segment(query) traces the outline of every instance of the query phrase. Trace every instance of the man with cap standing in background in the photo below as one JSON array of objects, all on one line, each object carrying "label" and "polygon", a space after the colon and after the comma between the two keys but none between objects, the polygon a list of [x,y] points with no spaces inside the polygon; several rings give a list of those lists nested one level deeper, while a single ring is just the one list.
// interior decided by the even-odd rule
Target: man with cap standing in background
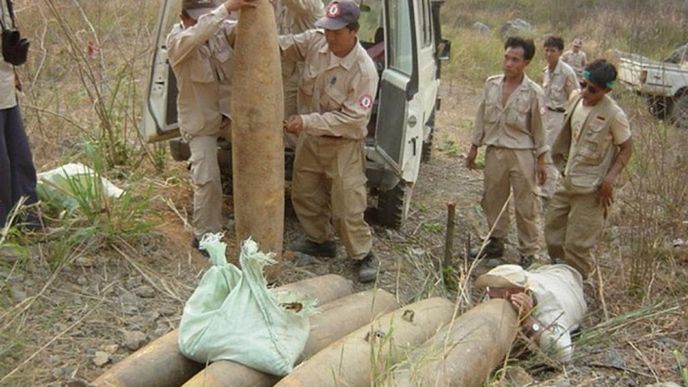
[{"label": "man with cap standing in background", "polygon": [[253,0],[229,0],[217,6],[213,0],[183,0],[179,24],[175,25],[167,38],[168,55],[171,66],[177,79],[177,85],[179,90],[177,102],[180,130],[183,140],[189,144],[190,152],[191,178],[194,192],[192,221],[194,236],[192,240],[192,246],[197,249],[200,240],[205,233],[219,233],[222,229],[222,207],[223,197],[219,165],[217,159],[217,141],[221,134],[229,130],[230,122],[230,83],[233,51],[230,45],[230,34],[236,23],[228,18],[231,13],[246,5],[253,6]]},{"label": "man with cap standing in background", "polygon": [[374,281],[380,264],[372,251],[372,236],[370,228],[363,218],[366,207],[365,140],[378,80],[377,72],[372,61],[358,40],[360,10],[353,0],[332,1],[325,9],[325,16],[316,22],[316,26],[325,30],[279,37],[283,61],[304,62],[305,68],[299,85],[298,104],[298,115],[289,116],[286,126],[288,132],[300,135],[297,145],[292,184],[292,199],[295,211],[305,232],[305,239],[290,247],[294,250],[310,255],[330,257],[337,256],[332,227],[344,245],[348,257],[357,262],[360,282]]},{"label": "man with cap standing in background", "polygon": [[[547,133],[547,144],[550,148],[558,136],[564,123],[564,115],[565,107],[572,92],[580,89],[575,71],[567,64],[560,59],[564,44],[563,39],[557,36],[550,36],[545,39],[544,45],[544,53],[547,65],[544,69],[543,86],[547,107],[547,111],[545,115],[545,125]],[[547,179],[541,190],[543,198],[543,203],[547,203],[554,193],[559,176],[559,172],[553,164],[550,156],[547,156]]]},{"label": "man with cap standing in background", "polygon": [[[298,34],[315,28],[315,21],[322,17],[324,13],[322,0],[271,0],[274,7],[278,35]],[[299,62],[283,62],[282,67],[284,98],[284,117],[288,117],[297,114],[297,97],[298,83],[303,71],[303,63]],[[289,133],[285,133],[285,146],[290,149],[294,149],[296,145],[297,135]]]},{"label": "man with cap standing in background", "polygon": [[480,276],[474,285],[479,288],[486,288],[489,297],[505,299],[510,302],[515,311],[519,314],[521,331],[546,353],[562,363],[571,362],[573,351],[571,339],[571,332],[579,328],[587,309],[583,292],[583,284],[581,276],[575,269],[563,264],[540,266],[528,272],[518,265],[501,265]]},{"label": "man with cap standing in background", "polygon": [[561,59],[572,67],[575,71],[579,79],[580,79],[583,70],[587,64],[587,58],[585,52],[582,51],[582,39],[576,37],[573,41],[571,49],[564,52]]}]

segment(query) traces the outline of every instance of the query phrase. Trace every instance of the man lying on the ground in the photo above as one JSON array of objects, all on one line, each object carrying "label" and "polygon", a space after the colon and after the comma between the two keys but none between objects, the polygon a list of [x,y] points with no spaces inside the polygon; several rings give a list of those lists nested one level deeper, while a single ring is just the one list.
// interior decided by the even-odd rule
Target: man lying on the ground
[{"label": "man lying on the ground", "polygon": [[564,363],[571,362],[573,351],[571,340],[571,332],[578,329],[587,309],[583,294],[582,276],[576,270],[565,264],[545,265],[526,271],[520,265],[507,264],[498,266],[477,278],[475,285],[479,288],[486,288],[489,298],[501,298],[509,301],[514,309],[519,315],[521,329],[524,334],[540,347],[543,351],[554,359]]}]

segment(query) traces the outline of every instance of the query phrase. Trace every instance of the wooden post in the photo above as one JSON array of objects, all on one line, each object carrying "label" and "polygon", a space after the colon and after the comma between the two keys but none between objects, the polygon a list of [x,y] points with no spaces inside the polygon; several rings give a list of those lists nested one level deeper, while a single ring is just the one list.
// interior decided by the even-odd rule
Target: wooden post
[{"label": "wooden post", "polygon": [[445,247],[444,256],[442,264],[442,276],[446,288],[451,289],[455,289],[457,284],[455,278],[454,279],[455,272],[452,265],[455,222],[455,211],[456,205],[452,201],[447,204],[447,220],[445,240]]}]

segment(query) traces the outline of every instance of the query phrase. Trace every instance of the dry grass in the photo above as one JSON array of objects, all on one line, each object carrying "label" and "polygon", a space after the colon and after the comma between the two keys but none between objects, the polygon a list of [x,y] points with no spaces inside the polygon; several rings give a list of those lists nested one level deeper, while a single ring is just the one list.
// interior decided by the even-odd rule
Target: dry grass
[{"label": "dry grass", "polygon": [[[115,234],[110,248],[99,238],[84,238],[82,225],[69,231],[80,238],[66,238],[64,220],[57,215],[49,226],[60,231],[26,237],[12,232],[0,253],[0,385],[49,385],[77,376],[91,380],[103,370],[90,363],[95,351],[116,348],[111,357],[113,363],[132,352],[121,347],[124,331],[141,330],[152,339],[176,326],[183,300],[188,297],[205,263],[187,250],[188,237],[182,220],[186,216],[190,195],[183,166],[172,163],[156,173],[160,159],[140,143],[137,129],[158,1],[120,2],[66,0],[16,0],[21,29],[33,40],[30,62],[19,69],[25,88],[22,105],[37,164],[41,170],[70,161],[87,162],[84,141],[99,145],[110,142],[110,168],[102,172],[117,184],[142,192],[145,186],[153,187],[147,207],[155,231],[120,241]],[[377,285],[395,292],[403,303],[438,294],[453,298],[459,311],[471,306],[479,297],[470,286],[477,267],[459,257],[454,261],[459,291],[446,290],[440,266],[444,243],[443,231],[448,200],[457,203],[456,251],[463,257],[465,246],[487,232],[478,204],[481,187],[480,173],[465,171],[461,154],[465,148],[484,77],[500,72],[501,42],[497,32],[479,37],[469,30],[474,21],[487,22],[496,32],[505,20],[521,16],[536,24],[535,38],[558,31],[568,40],[581,35],[592,58],[615,49],[634,51],[659,58],[688,37],[679,0],[668,0],[655,8],[643,0],[605,1],[577,0],[560,7],[561,1],[511,0],[489,1],[465,0],[446,3],[445,31],[454,41],[453,61],[445,66],[445,102],[433,161],[423,167],[409,223],[398,233],[375,228],[375,246],[387,268]],[[688,249],[670,246],[675,239],[688,240],[687,162],[684,156],[688,135],[651,119],[636,96],[614,93],[631,118],[637,140],[635,157],[622,179],[607,232],[597,250],[598,274],[585,287],[590,307],[583,334],[577,341],[578,358],[566,371],[573,385],[608,385],[680,379],[679,371],[685,370],[688,337],[686,313]],[[348,265],[337,260],[303,268],[288,266],[282,278],[283,283],[329,271],[354,276]],[[155,297],[143,300],[136,314],[127,309],[128,294],[145,285],[154,289]],[[515,362],[543,380],[556,375],[532,362]],[[538,82],[542,60],[538,54],[527,71]],[[299,230],[291,218],[286,240],[294,239]],[[609,360],[611,350],[617,351],[623,363]],[[29,245],[24,248],[8,249],[8,243]]]}]

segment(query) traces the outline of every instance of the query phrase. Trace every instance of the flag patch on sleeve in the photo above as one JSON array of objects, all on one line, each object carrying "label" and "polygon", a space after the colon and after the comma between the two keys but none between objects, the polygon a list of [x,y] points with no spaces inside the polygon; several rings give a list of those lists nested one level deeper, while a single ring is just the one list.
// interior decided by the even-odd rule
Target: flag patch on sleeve
[{"label": "flag patch on sleeve", "polygon": [[359,98],[359,103],[360,107],[367,110],[368,109],[372,107],[373,103],[373,98],[369,95],[364,95]]}]

